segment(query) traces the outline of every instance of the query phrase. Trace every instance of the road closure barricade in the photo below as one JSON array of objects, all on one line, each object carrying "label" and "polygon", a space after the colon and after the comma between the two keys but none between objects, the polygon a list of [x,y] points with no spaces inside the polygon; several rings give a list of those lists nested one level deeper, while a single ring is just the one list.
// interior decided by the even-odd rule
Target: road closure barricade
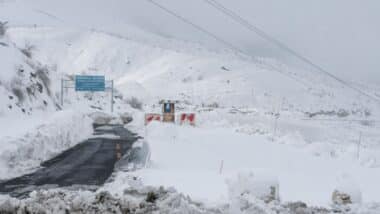
[{"label": "road closure barricade", "polygon": [[181,114],[180,115],[180,124],[182,125],[187,124],[191,124],[189,125],[195,126],[195,113],[183,113]]},{"label": "road closure barricade", "polygon": [[155,121],[161,121],[161,115],[159,114],[151,113],[147,113],[149,114],[145,114],[145,125],[148,125],[150,122]]}]

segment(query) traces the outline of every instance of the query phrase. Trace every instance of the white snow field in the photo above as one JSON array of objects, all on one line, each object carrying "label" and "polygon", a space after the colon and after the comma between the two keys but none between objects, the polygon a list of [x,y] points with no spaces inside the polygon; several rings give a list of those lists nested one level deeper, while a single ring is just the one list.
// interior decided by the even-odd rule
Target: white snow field
[{"label": "white snow field", "polygon": [[148,168],[136,171],[135,175],[141,178],[144,184],[156,186],[163,185],[167,187],[174,186],[177,190],[189,194],[193,199],[216,203],[221,201],[228,202],[228,179],[235,179],[240,172],[250,171],[260,179],[262,175],[278,180],[281,201],[303,201],[310,205],[319,206],[328,206],[331,202],[332,192],[337,188],[349,182],[351,186],[358,186],[362,195],[363,202],[376,202],[380,188],[376,183],[380,178],[379,170],[363,166],[353,158],[343,157],[316,156],[306,152],[304,148],[299,148],[271,141],[267,136],[252,136],[235,132],[231,129],[225,128],[204,128],[181,127],[156,123],[150,125],[147,129],[147,140],[150,144],[151,154],[151,163]]},{"label": "white snow field", "polygon": [[[32,205],[37,201],[48,201],[44,205],[52,213],[63,212],[65,206],[90,204],[103,190],[112,194],[111,200],[134,201],[138,205],[150,187],[156,190],[163,185],[171,198],[160,202],[160,207],[166,207],[168,213],[210,213],[215,212],[204,207],[220,209],[222,213],[256,213],[254,209],[263,208],[261,213],[274,213],[279,206],[289,202],[302,201],[311,206],[334,208],[331,197],[335,189],[351,195],[353,205],[345,207],[347,213],[380,213],[380,171],[380,107],[379,103],[344,86],[329,77],[304,69],[297,68],[274,58],[243,56],[222,47],[215,48],[196,43],[158,35],[149,30],[126,24],[107,13],[97,13],[96,7],[108,5],[101,1],[94,1],[93,7],[82,9],[78,6],[71,12],[62,0],[60,7],[45,0],[34,1],[0,1],[0,21],[10,21],[5,35],[0,38],[0,180],[12,178],[36,170],[41,163],[91,136],[91,113],[98,111],[110,113],[110,93],[76,93],[72,90],[64,90],[64,106],[60,105],[60,79],[71,79],[76,74],[98,74],[115,81],[115,116],[128,112],[135,119],[127,128],[140,134],[149,145],[150,151],[146,166],[140,169],[115,172],[111,179],[95,193],[68,191],[63,196],[54,190],[33,192],[30,199],[20,201],[6,196],[0,196],[0,206]],[[178,100],[177,113],[196,112],[196,127],[173,124],[154,123],[144,126],[144,113],[161,113],[158,103],[162,99]],[[355,86],[374,96],[380,97],[380,87],[354,81]],[[274,185],[279,202],[265,204],[262,199]],[[133,109],[127,101],[134,97],[143,102],[143,109]],[[175,198],[183,202],[176,207]],[[112,4],[109,13],[118,6]]]}]

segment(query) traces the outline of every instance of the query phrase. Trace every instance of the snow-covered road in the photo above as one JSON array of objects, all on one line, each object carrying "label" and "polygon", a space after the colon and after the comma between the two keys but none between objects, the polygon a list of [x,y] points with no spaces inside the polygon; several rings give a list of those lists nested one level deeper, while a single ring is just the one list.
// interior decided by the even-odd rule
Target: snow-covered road
[{"label": "snow-covered road", "polygon": [[69,149],[52,159],[41,164],[42,168],[33,173],[18,178],[12,179],[0,184],[0,193],[10,193],[14,196],[19,196],[37,189],[42,186],[45,188],[58,187],[77,185],[102,185],[107,180],[114,170],[115,163],[125,154],[130,150],[133,144],[137,139],[135,135],[127,130],[121,125],[113,125],[115,126],[98,127],[95,131],[94,138],[89,139]]}]

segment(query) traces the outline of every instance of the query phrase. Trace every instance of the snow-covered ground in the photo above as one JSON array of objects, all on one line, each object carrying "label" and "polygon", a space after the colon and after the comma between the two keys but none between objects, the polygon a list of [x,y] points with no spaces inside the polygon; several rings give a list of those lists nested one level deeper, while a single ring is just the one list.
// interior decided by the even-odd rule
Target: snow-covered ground
[{"label": "snow-covered ground", "polygon": [[187,193],[194,199],[213,202],[229,201],[227,180],[236,177],[240,171],[251,171],[259,176],[266,174],[278,179],[281,201],[303,201],[311,205],[326,206],[330,204],[332,192],[343,182],[347,182],[358,187],[361,191],[364,202],[375,202],[378,198],[379,187],[376,183],[380,178],[379,170],[361,165],[356,159],[347,157],[321,156],[316,156],[308,152],[303,148],[296,147],[271,141],[268,137],[242,134],[228,128],[204,128],[182,127],[155,123],[147,127],[147,140],[150,144],[151,152],[151,163],[149,167],[135,172],[136,176],[141,177],[143,183],[155,186],[163,185],[167,187],[173,186],[181,192]]},{"label": "snow-covered ground", "polygon": [[[130,172],[118,171],[111,180],[97,192],[108,191],[116,197],[124,196],[126,188],[141,188],[147,185],[171,187],[197,201],[201,201],[208,206],[222,207],[226,204],[233,204],[240,191],[257,191],[252,187],[264,180],[277,185],[281,202],[302,201],[309,205],[330,207],[333,190],[345,190],[349,185],[358,209],[369,206],[371,211],[377,209],[380,188],[377,183],[380,178],[380,104],[343,86],[339,83],[327,77],[293,67],[275,59],[239,56],[231,50],[213,49],[197,44],[172,38],[164,38],[124,24],[122,28],[116,24],[99,28],[86,25],[86,20],[75,26],[45,11],[34,10],[19,2],[9,3],[0,1],[1,18],[9,17],[9,28],[4,36],[0,38],[0,130],[0,179],[10,178],[35,170],[41,162],[78,143],[91,135],[91,120],[88,115],[97,110],[110,112],[110,93],[76,93],[71,89],[64,91],[64,107],[60,105],[60,79],[71,79],[74,74],[98,74],[115,81],[116,92],[114,116],[128,111],[135,119],[127,127],[144,137],[150,148],[150,159],[145,168]],[[158,102],[161,98],[178,100],[177,112],[196,112],[196,127],[156,123],[144,127],[143,113],[160,112]],[[132,96],[143,102],[143,110],[132,109],[127,102]],[[378,87],[355,83],[369,94],[376,96],[380,93]],[[31,22],[11,14],[18,4],[20,12],[31,17]],[[86,191],[82,197],[95,197]],[[32,201],[41,196],[34,195]]]},{"label": "snow-covered ground", "polygon": [[[20,176],[28,172],[32,172],[39,167],[41,162],[48,160],[59,154],[63,151],[70,148],[88,138],[93,133],[92,126],[92,119],[87,115],[82,112],[76,112],[72,111],[61,111],[51,115],[42,122],[41,121],[41,114],[39,118],[31,122],[27,120],[17,123],[20,130],[24,130],[16,135],[7,135],[0,138],[2,148],[0,152],[0,179],[7,179],[13,177]],[[14,125],[17,121],[11,120],[6,121],[1,117],[1,122],[12,124],[10,127],[17,129]],[[34,126],[36,121],[37,121],[41,124]],[[33,117],[28,119],[33,119]]]}]

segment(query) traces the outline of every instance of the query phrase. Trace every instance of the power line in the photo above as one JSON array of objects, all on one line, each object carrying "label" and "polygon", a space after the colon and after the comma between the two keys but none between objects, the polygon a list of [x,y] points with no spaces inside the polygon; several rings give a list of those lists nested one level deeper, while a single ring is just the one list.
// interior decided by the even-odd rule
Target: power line
[{"label": "power line", "polygon": [[150,3],[151,3],[162,10],[171,15],[179,19],[189,25],[190,25],[205,34],[206,34],[214,39],[219,42],[227,46],[238,53],[239,53],[244,57],[249,57],[249,54],[246,53],[242,50],[231,43],[224,40],[207,30],[195,24],[182,16],[179,15],[173,11],[156,2],[153,0],[145,0]]},{"label": "power line", "polygon": [[220,3],[214,0],[202,0],[221,12],[225,14],[231,18],[236,22],[242,25],[251,31],[255,32],[257,34],[261,37],[274,44],[281,49],[286,51],[305,63],[313,67],[318,71],[337,81],[342,84],[351,89],[375,101],[380,102],[380,100],[373,96],[360,89],[353,86],[346,81],[330,73],[326,70],[320,66],[308,59],[278,40],[268,34],[256,26],[252,24],[245,19],[240,16]]},{"label": "power line", "polygon": [[[201,32],[209,36],[219,42],[225,45],[239,54],[243,57],[246,58],[251,58],[249,59],[254,60],[259,63],[261,63],[259,61],[255,60],[252,56],[241,49],[237,47],[231,43],[221,38],[207,30],[199,26],[173,11],[160,4],[153,0],[145,0],[148,2],[152,4],[158,8],[175,17],[179,19],[183,22],[191,26]],[[300,84],[305,85],[303,86],[309,87],[307,84],[296,78],[288,74],[283,72],[276,68],[272,65],[268,64],[265,65],[267,66],[273,70],[295,81]]]},{"label": "power line", "polygon": [[[380,100],[355,87],[351,86],[349,83],[330,73],[325,70],[321,67],[286,46],[279,41],[273,38],[264,32],[241,17],[214,0],[204,0],[204,1],[220,11],[226,14],[232,18],[239,23],[258,34],[262,37],[277,45],[279,47],[287,51],[298,58],[326,75],[339,82],[347,87],[352,89],[357,92],[375,101],[380,102]],[[248,53],[237,47],[231,43],[224,40],[212,33],[201,27],[197,25],[180,15],[158,3],[153,0],[148,0],[146,1],[154,5],[169,14],[179,19],[189,25],[211,37],[235,51],[244,57],[251,57]],[[306,85],[297,79],[296,79],[289,75],[280,71],[273,66],[267,65],[277,72],[286,76],[300,83]]]}]

